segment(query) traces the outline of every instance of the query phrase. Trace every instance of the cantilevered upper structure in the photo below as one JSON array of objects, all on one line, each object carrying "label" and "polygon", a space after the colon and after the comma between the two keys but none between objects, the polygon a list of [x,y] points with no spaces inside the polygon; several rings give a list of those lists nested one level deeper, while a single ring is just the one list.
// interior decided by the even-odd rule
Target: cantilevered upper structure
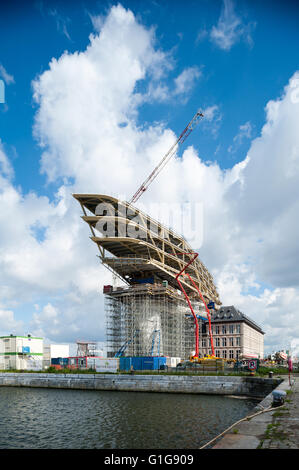
[{"label": "cantilevered upper structure", "polygon": [[[144,282],[149,278],[153,278],[158,282],[167,281],[169,286],[179,289],[176,277],[184,268],[194,256],[194,252],[184,238],[147,215],[137,208],[128,203],[107,195],[87,194],[73,194],[74,198],[80,202],[83,212],[83,220],[89,224],[92,234],[91,238],[98,246],[102,263],[115,273],[129,286]],[[216,309],[221,303],[212,277],[202,262],[197,258],[185,269],[185,275],[179,280],[189,296],[198,296],[197,290],[193,283],[199,288],[206,302],[214,302]]]},{"label": "cantilevered upper structure", "polygon": [[[221,303],[211,275],[184,238],[147,215],[128,202],[124,202],[110,196],[91,194],[73,194],[81,205],[83,212],[82,218],[89,226],[92,234],[91,238],[98,246],[101,262],[124,282],[122,287],[104,285],[106,319],[107,353],[109,357],[124,355],[146,356],[154,354],[185,358],[198,353],[199,335],[199,323],[210,319],[206,303],[213,302],[217,308]],[[213,354],[213,342],[210,346]]]}]

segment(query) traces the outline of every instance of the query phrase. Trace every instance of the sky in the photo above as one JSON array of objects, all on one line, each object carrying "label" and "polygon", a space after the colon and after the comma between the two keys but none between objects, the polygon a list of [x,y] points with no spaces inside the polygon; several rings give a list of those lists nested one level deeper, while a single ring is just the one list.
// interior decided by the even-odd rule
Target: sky
[{"label": "sky", "polygon": [[299,9],[295,1],[204,0],[100,1],[14,1],[0,5],[0,80],[5,92],[0,102],[0,334],[33,334],[53,343],[73,343],[77,340],[105,341],[105,326],[103,286],[112,282],[111,275],[100,263],[96,246],[89,238],[89,227],[82,221],[80,208],[72,193],[100,193],[129,200],[172,145],[197,111],[202,110],[204,117],[136,205],[157,218],[161,205],[171,208],[201,207],[203,224],[188,240],[212,274],[223,305],[234,305],[261,326],[265,333],[265,353],[287,348],[299,355],[299,198],[299,36],[298,29]]}]

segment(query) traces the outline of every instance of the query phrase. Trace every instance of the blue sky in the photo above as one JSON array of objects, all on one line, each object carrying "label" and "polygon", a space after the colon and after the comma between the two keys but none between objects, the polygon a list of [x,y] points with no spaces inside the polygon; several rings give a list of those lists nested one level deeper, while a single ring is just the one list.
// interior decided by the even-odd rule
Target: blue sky
[{"label": "blue sky", "polygon": [[[5,83],[5,103],[0,105],[0,133],[3,168],[9,168],[1,181],[3,198],[14,191],[16,202],[15,210],[22,214],[28,211],[30,221],[22,220],[18,237],[14,242],[23,247],[19,254],[43,259],[51,267],[42,274],[30,260],[16,275],[13,246],[3,234],[1,263],[3,267],[1,311],[9,313],[10,323],[1,327],[4,333],[9,326],[17,330],[32,329],[54,341],[72,341],[81,327],[80,307],[91,311],[94,319],[100,310],[102,321],[97,330],[99,341],[104,339],[102,304],[98,306],[95,299],[98,285],[106,273],[99,271],[99,279],[73,298],[80,279],[73,275],[76,269],[97,271],[96,251],[88,239],[88,231],[81,224],[79,210],[68,196],[75,190],[89,192],[98,187],[98,192],[125,193],[132,195],[153,166],[151,144],[160,158],[200,107],[206,114],[179,153],[182,167],[188,170],[188,157],[193,163],[194,179],[171,167],[153,187],[152,194],[158,201],[168,197],[162,187],[174,170],[169,200],[203,200],[205,207],[205,239],[200,254],[217,281],[225,303],[236,304],[266,328],[272,317],[279,318],[280,309],[290,309],[289,319],[295,315],[289,303],[299,296],[294,260],[298,253],[296,239],[298,227],[294,225],[290,200],[296,200],[298,143],[296,139],[297,107],[288,108],[287,100],[297,79],[299,42],[298,27],[298,7],[295,2],[230,0],[164,1],[123,1],[118,3],[110,1],[52,1],[2,2],[0,9],[0,77]],[[113,48],[115,21],[124,33],[126,52],[144,73],[117,69],[122,56]],[[88,60],[103,85],[103,97],[95,93],[91,102],[80,73],[89,73]],[[109,126],[108,111],[100,106],[107,95],[110,103],[122,103],[114,116],[125,120],[129,126],[122,133]],[[121,160],[112,153],[116,141],[122,149],[123,172],[129,171],[127,179],[109,181],[107,157],[117,166]],[[279,331],[269,323],[268,349],[282,347],[297,339],[297,331],[290,337],[291,320],[281,344]],[[54,251],[68,236],[66,231],[54,236],[50,227],[62,227],[67,218],[72,221],[74,237],[70,251]],[[106,169],[105,176],[97,182],[91,168],[88,173],[78,150],[81,146],[90,161]],[[106,38],[110,56],[115,53],[115,71],[111,56],[106,63],[103,49],[90,40],[90,34]],[[144,46],[147,57],[140,56],[135,34],[140,34],[140,48]],[[74,332],[66,336],[64,326],[72,318]],[[50,318],[54,318],[58,327],[51,332],[46,327]],[[62,267],[51,265],[52,259],[65,257]],[[275,113],[276,105],[290,126],[281,122]],[[14,290],[22,292],[18,301],[11,301]],[[269,127],[277,129],[270,140],[266,131]],[[85,262],[79,261],[83,247],[87,250]],[[67,91],[71,83],[75,91],[71,100]],[[293,238],[284,231],[285,224],[292,228]],[[238,192],[244,178],[247,193]],[[64,279],[58,287],[54,280],[60,276]],[[91,148],[92,141],[99,153],[97,157]],[[278,194],[280,188],[287,188],[282,198]],[[85,331],[86,336],[93,331],[91,325]],[[270,156],[277,148],[277,157]],[[59,132],[65,133],[65,142]],[[205,190],[201,192],[202,180]],[[210,192],[210,201],[205,199]]]},{"label": "blue sky", "polygon": [[[130,8],[146,27],[155,27],[157,46],[166,52],[172,52],[175,68],[169,76],[174,76],[186,67],[202,67],[204,76],[198,79],[185,103],[176,98],[166,104],[144,105],[140,110],[140,123],[164,120],[177,134],[181,131],[199,107],[205,108],[209,102],[219,103],[223,119],[217,134],[212,139],[210,134],[199,128],[192,136],[192,141],[199,149],[201,157],[207,160],[216,160],[222,168],[229,168],[242,159],[248,148],[248,139],[244,138],[241,143],[230,155],[227,150],[241,126],[248,121],[252,124],[252,136],[258,135],[265,117],[264,107],[268,100],[279,95],[288,79],[298,65],[298,9],[293,2],[266,1],[236,2],[235,11],[249,28],[252,44],[242,35],[228,52],[216,46],[205,34],[217,23],[222,7],[222,1],[189,1],[187,7],[184,1],[133,1],[122,2],[123,6]],[[105,15],[113,3],[104,1],[65,2],[45,1],[3,2],[0,22],[1,40],[1,63],[14,78],[14,83],[6,87],[6,101],[9,109],[5,112],[1,108],[0,121],[2,141],[7,145],[7,151],[14,160],[16,180],[26,192],[33,189],[51,196],[45,185],[45,178],[39,176],[39,161],[40,151],[32,135],[33,118],[36,110],[32,98],[31,80],[46,70],[52,57],[58,57],[66,50],[70,52],[82,51],[86,48],[92,28],[90,15]],[[144,82],[136,85],[142,87]]]}]

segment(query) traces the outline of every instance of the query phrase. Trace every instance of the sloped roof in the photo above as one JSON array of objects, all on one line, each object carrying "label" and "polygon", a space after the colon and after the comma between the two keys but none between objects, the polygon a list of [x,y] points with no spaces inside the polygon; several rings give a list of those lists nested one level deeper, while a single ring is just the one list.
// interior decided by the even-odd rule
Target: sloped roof
[{"label": "sloped roof", "polygon": [[211,315],[211,322],[213,323],[243,321],[258,331],[264,334],[264,333],[261,327],[234,306],[221,306],[218,311],[213,312]]}]

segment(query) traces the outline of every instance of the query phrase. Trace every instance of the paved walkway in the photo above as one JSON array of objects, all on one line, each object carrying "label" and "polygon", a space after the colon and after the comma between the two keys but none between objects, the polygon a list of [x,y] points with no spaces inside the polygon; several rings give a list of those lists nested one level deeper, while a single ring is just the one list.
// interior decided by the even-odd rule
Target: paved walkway
[{"label": "paved walkway", "polygon": [[[231,429],[221,438],[212,445],[212,449],[299,449],[299,376],[291,376],[291,387],[288,376],[275,390],[284,390],[287,394],[285,402],[283,407],[275,409],[272,411],[262,413],[248,420],[243,421]],[[269,407],[272,403],[272,394],[270,394],[258,405],[256,409],[248,414],[250,415],[261,410]]]}]

